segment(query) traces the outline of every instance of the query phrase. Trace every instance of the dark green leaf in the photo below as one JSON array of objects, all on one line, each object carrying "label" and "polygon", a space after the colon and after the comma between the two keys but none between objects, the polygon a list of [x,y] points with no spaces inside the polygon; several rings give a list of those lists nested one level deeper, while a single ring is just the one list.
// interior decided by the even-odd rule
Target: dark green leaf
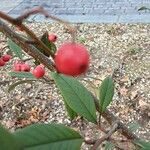
[{"label": "dark green leaf", "polygon": [[65,100],[64,98],[65,107],[69,117],[70,117],[71,121],[72,120],[76,117],[78,116],[76,112],[72,110],[69,106],[65,101]]},{"label": "dark green leaf", "polygon": [[107,141],[105,144],[105,150],[113,150],[115,146],[114,145],[113,143]]},{"label": "dark green leaf", "polygon": [[9,72],[8,74],[13,77],[22,78],[26,78],[37,79],[31,74],[33,73],[27,72]]},{"label": "dark green leaf", "polygon": [[44,54],[49,57],[51,52],[54,54],[55,54],[57,48],[56,47],[54,43],[48,40],[48,32],[47,32],[42,36],[41,41],[49,48],[49,52],[45,52],[43,51]]},{"label": "dark green leaf", "polygon": [[94,123],[98,122],[96,120],[96,110],[93,97],[92,96],[88,90],[78,81],[75,78],[55,73],[52,73],[52,77],[55,81],[56,84],[60,90],[63,97],[70,108],[77,113],[84,117],[89,121]]},{"label": "dark green leaf", "polygon": [[23,58],[23,56],[22,49],[15,43],[11,40],[9,39],[7,43],[10,48],[15,54],[15,55],[21,59]]},{"label": "dark green leaf", "polygon": [[141,140],[136,140],[135,143],[141,147],[140,150],[150,150],[150,142],[148,142]]},{"label": "dark green leaf", "polygon": [[143,6],[139,8],[138,11],[146,10],[150,10],[150,8]]},{"label": "dark green leaf", "polygon": [[28,83],[32,83],[33,81],[37,81],[35,80],[20,80],[22,81],[18,81],[14,83],[9,86],[8,91],[9,92],[13,90],[14,90],[15,87],[21,84]]},{"label": "dark green leaf", "polygon": [[112,100],[114,93],[114,85],[113,81],[111,77],[106,77],[103,81],[100,87],[99,99],[100,101],[99,103],[100,111],[103,112],[105,111],[107,107],[110,103]]},{"label": "dark green leaf", "polygon": [[127,126],[129,126],[129,130],[133,132],[135,132],[138,128],[139,130],[140,125],[138,123],[134,122],[135,123],[131,123]]},{"label": "dark green leaf", "polygon": [[30,126],[29,126],[14,133],[15,138],[23,145],[23,150],[80,150],[81,145],[83,141],[82,137],[75,131],[63,125],[53,124],[47,125],[49,124],[35,124]]},{"label": "dark green leaf", "polygon": [[19,146],[19,144],[16,140],[11,133],[10,133],[4,128],[0,125],[0,150],[21,150]]}]

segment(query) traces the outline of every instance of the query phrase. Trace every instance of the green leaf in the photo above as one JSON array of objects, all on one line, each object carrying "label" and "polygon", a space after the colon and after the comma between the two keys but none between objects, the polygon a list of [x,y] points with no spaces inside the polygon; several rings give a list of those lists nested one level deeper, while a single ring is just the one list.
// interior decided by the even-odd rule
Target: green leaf
[{"label": "green leaf", "polygon": [[79,134],[79,133],[63,125],[55,124],[33,124],[35,125],[31,125],[23,129],[19,130],[14,133],[15,138],[21,143],[22,143],[23,149],[24,150],[80,150],[81,145],[83,141],[82,137]]},{"label": "green leaf", "polygon": [[141,140],[136,140],[135,143],[136,144],[140,146],[141,147],[140,150],[150,150],[150,142],[148,142]]},{"label": "green leaf", "polygon": [[129,126],[129,130],[132,132],[135,132],[138,128],[139,130],[140,125],[138,123],[134,122],[132,123],[131,123],[127,126]]},{"label": "green leaf", "polygon": [[150,8],[143,6],[139,8],[138,11],[146,10],[150,10]]},{"label": "green leaf", "polygon": [[100,87],[99,92],[99,105],[101,113],[105,111],[107,107],[110,103],[112,100],[114,93],[114,83],[111,77],[109,76],[110,77],[106,77],[103,81]]},{"label": "green leaf", "polygon": [[15,43],[11,40],[9,39],[7,43],[10,48],[15,54],[15,55],[21,59],[23,58],[23,56],[22,49]]},{"label": "green leaf", "polygon": [[105,144],[105,150],[113,150],[115,146],[114,145],[113,143],[107,141]]},{"label": "green leaf", "polygon": [[9,72],[8,74],[13,77],[24,78],[37,79],[31,74],[33,73],[27,72]]},{"label": "green leaf", "polygon": [[69,117],[70,117],[71,121],[72,120],[76,117],[78,116],[76,112],[72,110],[66,102],[64,98],[65,107]]},{"label": "green leaf", "polygon": [[20,80],[22,81],[18,81],[14,83],[9,86],[8,91],[9,92],[15,89],[15,87],[21,84],[28,83],[32,83],[33,81],[37,81],[35,80]]},{"label": "green leaf", "polygon": [[19,144],[16,140],[11,133],[10,133],[4,128],[0,125],[0,150],[21,150]]},{"label": "green leaf", "polygon": [[49,48],[49,52],[40,51],[42,52],[42,53],[49,57],[51,52],[54,54],[55,54],[57,48],[56,47],[54,43],[48,40],[48,32],[47,32],[42,36],[41,41]]},{"label": "green leaf", "polygon": [[94,123],[98,122],[96,120],[96,110],[93,97],[92,96],[90,92],[78,81],[75,78],[55,73],[52,73],[52,77],[55,81],[56,84],[60,90],[63,97],[70,108],[74,111],[80,115],[84,117],[89,121]]}]

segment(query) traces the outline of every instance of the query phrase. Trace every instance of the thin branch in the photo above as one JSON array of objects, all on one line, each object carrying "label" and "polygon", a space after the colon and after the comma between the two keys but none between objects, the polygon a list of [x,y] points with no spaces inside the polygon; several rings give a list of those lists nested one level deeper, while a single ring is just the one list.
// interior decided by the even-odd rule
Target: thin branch
[{"label": "thin branch", "polygon": [[[23,30],[33,39],[38,42],[38,45],[39,43],[41,47],[42,45],[42,49],[43,47],[45,51],[47,48],[43,45],[41,41],[39,41],[37,37],[36,37],[32,31],[31,31],[24,25],[22,23],[24,20],[25,19],[32,15],[37,14],[41,14],[45,16],[47,18],[49,18],[60,23],[64,24],[67,28],[68,29],[70,34],[71,34],[72,40],[73,43],[75,40],[77,30],[76,28],[71,26],[70,23],[70,22],[62,20],[62,19],[56,17],[49,14],[48,11],[46,11],[43,7],[39,6],[34,8],[30,10],[29,10],[20,16],[16,18],[15,19],[9,16],[1,11],[0,12],[0,18],[4,18],[2,19],[6,20],[11,23],[18,26]],[[53,58],[53,53],[52,56]]]},{"label": "thin branch", "polygon": [[[118,123],[118,130],[119,128],[118,132],[119,132],[127,138],[128,139],[133,140],[137,139],[135,140],[139,139],[135,134],[130,131],[126,125],[124,125],[120,120]],[[103,113],[102,114],[103,117],[107,120],[109,124],[112,124],[118,120],[119,120],[115,115],[114,116],[112,112],[110,112],[107,108],[106,111]],[[97,111],[100,112],[99,107],[98,99],[91,93],[92,97],[93,96],[95,103]]]},{"label": "thin branch", "polygon": [[25,43],[25,39],[21,37],[8,27],[5,23],[0,20],[0,31],[2,32],[9,38],[14,42],[20,46],[27,54],[31,56],[35,59],[37,59],[43,64],[50,70],[55,70],[54,64],[51,61],[51,60],[38,50],[32,45],[30,44]]},{"label": "thin branch", "polygon": [[99,146],[100,144],[106,140],[117,130],[118,126],[118,121],[117,123],[115,122],[111,129],[108,133],[98,140],[96,142],[92,148],[90,149],[92,150],[96,150]]},{"label": "thin branch", "polygon": [[24,24],[23,25],[21,21],[18,21],[18,19],[15,19],[6,14],[1,11],[0,12],[0,18],[4,19],[5,20],[14,25],[20,26],[19,27],[23,30],[24,30],[29,37],[34,41],[35,41],[36,44],[37,42],[37,46],[42,49],[45,53],[49,52],[52,57],[54,57],[54,55],[50,50],[37,36],[30,30],[29,30],[28,26],[27,28]]},{"label": "thin branch", "polygon": [[22,15],[17,18],[16,17],[16,21],[21,23],[22,21],[23,23],[23,20],[34,14],[41,14],[45,16],[45,18],[49,18],[60,23],[64,24],[67,28],[72,37],[72,40],[74,43],[75,39],[75,38],[77,30],[76,28],[71,26],[70,23],[70,22],[62,20],[63,19],[58,18],[55,16],[50,15],[42,6],[39,6],[34,8],[30,10],[29,10]]}]

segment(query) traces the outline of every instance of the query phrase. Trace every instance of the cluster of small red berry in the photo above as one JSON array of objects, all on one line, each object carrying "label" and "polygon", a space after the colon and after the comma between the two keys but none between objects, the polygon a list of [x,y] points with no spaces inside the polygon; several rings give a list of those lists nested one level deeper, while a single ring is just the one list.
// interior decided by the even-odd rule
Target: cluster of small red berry
[{"label": "cluster of small red berry", "polygon": [[[75,43],[68,42],[61,45],[58,49],[55,55],[54,60],[57,71],[60,73],[73,76],[77,76],[83,73],[85,73],[88,68],[89,64],[89,54],[87,50],[83,45]],[[15,62],[13,70],[15,71],[30,72],[31,67],[27,63],[21,62]],[[44,76],[45,72],[45,70],[43,66],[41,65],[39,65],[31,71],[31,72],[36,78],[40,78]],[[0,58],[0,66],[4,66],[6,61],[7,63],[11,58],[11,56],[7,54]],[[54,34],[50,34],[48,38],[50,42],[54,42],[57,40],[57,36]]]},{"label": "cluster of small red berry", "polygon": [[11,55],[7,54],[6,54],[0,57],[0,67],[3,66],[5,66],[6,63],[9,62],[10,58],[11,60]]},{"label": "cluster of small red berry", "polygon": [[14,65],[13,69],[14,71],[23,72],[30,72],[31,70],[31,72],[36,78],[40,78],[44,76],[45,72],[45,70],[43,66],[41,65],[36,66],[32,71],[31,68],[29,64],[22,62],[16,62]]}]

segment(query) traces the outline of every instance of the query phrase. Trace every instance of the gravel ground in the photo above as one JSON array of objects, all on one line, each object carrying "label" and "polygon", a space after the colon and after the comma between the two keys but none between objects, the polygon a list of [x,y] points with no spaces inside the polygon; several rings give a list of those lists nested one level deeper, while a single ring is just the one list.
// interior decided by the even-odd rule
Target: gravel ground
[{"label": "gravel ground", "polygon": [[[97,89],[102,80],[108,75],[113,73],[116,88],[113,101],[109,109],[126,124],[133,123],[137,123],[140,127],[134,132],[140,137],[146,140],[150,140],[150,89],[150,24],[77,24],[78,30],[78,42],[84,42],[88,49],[91,55],[91,62],[90,67],[86,75],[78,78],[97,96]],[[90,124],[78,118],[74,121],[70,121],[65,112],[62,100],[62,98],[54,84],[49,85],[45,83],[39,82],[17,86],[13,92],[9,93],[7,91],[8,86],[17,79],[9,77],[7,73],[11,70],[11,65],[7,65],[6,67],[0,69],[1,74],[0,87],[0,121],[8,128],[12,130],[26,126],[26,125],[38,122],[52,123],[50,122],[62,123],[71,126],[77,130],[80,130],[83,135],[88,138],[97,136],[97,130],[93,128],[93,124]],[[70,36],[62,25],[55,23],[51,24],[45,23],[31,23],[26,24],[39,35],[44,31],[48,30],[51,33],[56,33],[59,37],[56,43],[57,46],[64,42],[69,40]],[[83,145],[83,150],[89,149],[89,146]],[[127,145],[123,145],[124,149],[130,149]],[[0,43],[0,47],[3,47],[5,44]],[[0,39],[4,38],[1,34]],[[12,60],[11,64],[15,60]]]}]

